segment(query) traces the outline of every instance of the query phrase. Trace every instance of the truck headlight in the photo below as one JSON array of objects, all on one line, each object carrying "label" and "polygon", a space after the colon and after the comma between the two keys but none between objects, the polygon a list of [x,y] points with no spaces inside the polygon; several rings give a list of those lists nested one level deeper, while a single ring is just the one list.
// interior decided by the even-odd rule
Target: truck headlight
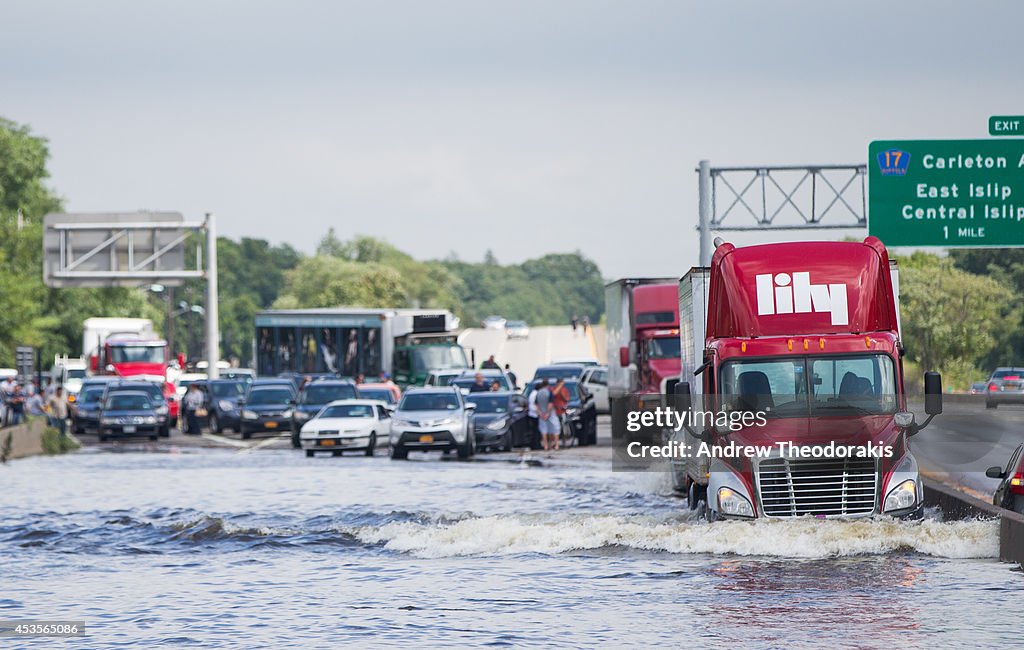
[{"label": "truck headlight", "polygon": [[233,411],[235,408],[235,404],[228,400],[221,400],[217,403],[221,411]]},{"label": "truck headlight", "polygon": [[718,503],[720,513],[726,515],[744,517],[750,518],[754,517],[754,512],[750,502],[744,497],[732,489],[727,487],[723,487],[718,490]]},{"label": "truck headlight", "polygon": [[248,410],[242,410],[242,418],[247,419],[254,420],[259,418],[259,416],[256,412]]},{"label": "truck headlight", "polygon": [[913,507],[917,502],[917,485],[915,480],[905,480],[891,490],[889,492],[885,499],[883,509],[884,512],[907,509]]},{"label": "truck headlight", "polygon": [[508,422],[507,418],[502,418],[492,422],[486,426],[487,429],[496,431],[504,429]]}]

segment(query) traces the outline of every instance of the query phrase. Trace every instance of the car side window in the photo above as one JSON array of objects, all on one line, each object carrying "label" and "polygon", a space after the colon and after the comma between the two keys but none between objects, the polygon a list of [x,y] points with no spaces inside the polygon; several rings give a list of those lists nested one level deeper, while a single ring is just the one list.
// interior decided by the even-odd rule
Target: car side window
[{"label": "car side window", "polygon": [[378,405],[377,407],[378,417],[380,420],[384,420],[390,417],[387,411],[387,409],[382,406]]}]

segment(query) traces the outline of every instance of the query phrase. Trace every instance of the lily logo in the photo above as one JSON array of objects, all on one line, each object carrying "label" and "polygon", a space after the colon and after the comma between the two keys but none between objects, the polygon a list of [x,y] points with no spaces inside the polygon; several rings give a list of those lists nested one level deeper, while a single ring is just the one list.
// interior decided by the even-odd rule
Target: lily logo
[{"label": "lily logo", "polygon": [[808,272],[795,272],[791,273],[761,274],[755,276],[758,316],[818,312],[831,314],[831,325],[848,325],[849,316],[847,287],[844,283],[811,284]]}]

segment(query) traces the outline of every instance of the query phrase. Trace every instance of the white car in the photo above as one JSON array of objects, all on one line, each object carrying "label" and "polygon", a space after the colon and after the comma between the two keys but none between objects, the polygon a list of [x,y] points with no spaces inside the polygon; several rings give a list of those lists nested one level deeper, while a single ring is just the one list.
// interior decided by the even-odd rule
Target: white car
[{"label": "white car", "polygon": [[530,329],[526,322],[521,320],[519,321],[508,321],[505,326],[506,335],[508,339],[518,338],[519,339],[526,339],[529,337]]},{"label": "white car", "polygon": [[328,404],[302,426],[300,433],[300,444],[307,457],[313,457],[316,451],[328,451],[340,456],[343,452],[356,450],[364,452],[366,456],[372,456],[378,443],[387,444],[391,434],[391,409],[383,401],[363,399],[334,400]]},{"label": "white car", "polygon": [[499,330],[504,329],[507,322],[505,318],[495,315],[484,318],[481,324],[484,329],[495,329]]},{"label": "white car", "polygon": [[610,405],[607,382],[608,371],[607,366],[588,366],[584,371],[580,379],[581,384],[594,396],[595,404],[596,408],[599,413],[606,413],[610,412]]}]

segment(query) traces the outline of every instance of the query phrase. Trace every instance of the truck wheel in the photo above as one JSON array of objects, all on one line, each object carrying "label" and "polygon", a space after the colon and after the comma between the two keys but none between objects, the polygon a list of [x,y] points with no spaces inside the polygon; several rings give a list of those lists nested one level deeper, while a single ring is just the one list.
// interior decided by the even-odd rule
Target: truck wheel
[{"label": "truck wheel", "polygon": [[364,454],[368,457],[374,456],[375,449],[376,443],[376,436],[375,432],[371,432],[370,438],[368,446]]},{"label": "truck wheel", "polygon": [[706,508],[706,498],[707,488],[706,486],[698,485],[695,481],[691,481],[688,492],[688,506],[690,510],[698,510],[701,505]]},{"label": "truck wheel", "polygon": [[408,455],[408,450],[398,444],[392,446],[390,458],[394,460],[406,460]]}]

